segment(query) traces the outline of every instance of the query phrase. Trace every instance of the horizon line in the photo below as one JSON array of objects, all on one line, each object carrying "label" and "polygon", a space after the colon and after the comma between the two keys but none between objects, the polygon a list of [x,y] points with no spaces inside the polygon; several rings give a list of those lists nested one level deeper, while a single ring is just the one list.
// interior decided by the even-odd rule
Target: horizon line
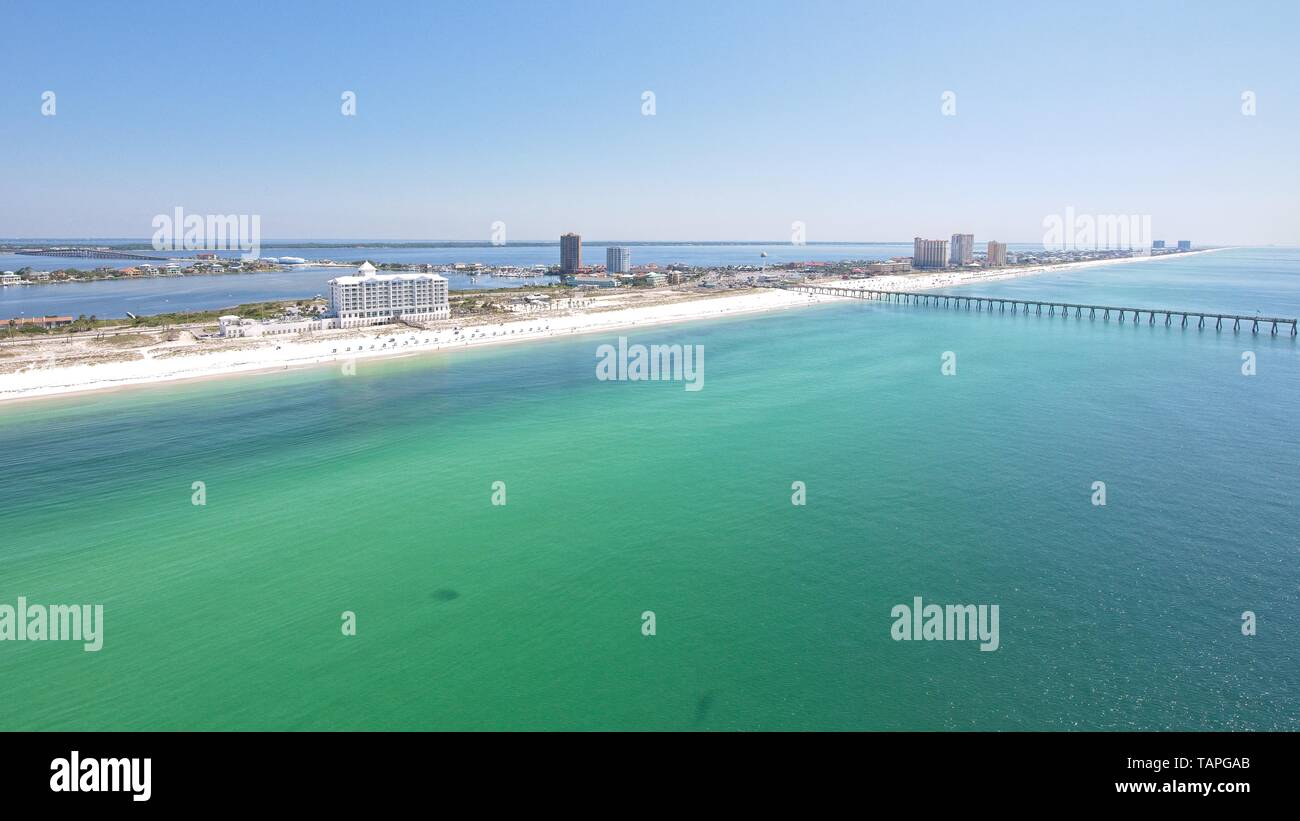
[{"label": "horizon line", "polygon": [[[604,245],[755,245],[799,247],[825,245],[911,245],[914,239],[903,240],[817,240],[796,244],[786,240],[740,240],[664,239],[642,240],[612,239],[583,239],[583,244]],[[493,247],[559,245],[560,240],[534,239],[511,240],[499,243],[481,239],[375,238],[316,238],[288,237],[263,239],[258,244],[279,243],[304,243],[331,244],[348,246],[361,243],[450,244]],[[0,243],[47,241],[78,242],[127,242],[150,244],[150,237],[136,237],[48,236],[0,237]],[[1219,247],[1300,247],[1300,240],[1294,245],[1279,243],[1203,243]],[[1040,241],[995,240],[1016,245],[1035,245],[1048,248]],[[1130,244],[1122,246],[1092,246],[1096,249],[1121,250],[1143,246]],[[190,250],[204,251],[213,249],[198,248]]]}]

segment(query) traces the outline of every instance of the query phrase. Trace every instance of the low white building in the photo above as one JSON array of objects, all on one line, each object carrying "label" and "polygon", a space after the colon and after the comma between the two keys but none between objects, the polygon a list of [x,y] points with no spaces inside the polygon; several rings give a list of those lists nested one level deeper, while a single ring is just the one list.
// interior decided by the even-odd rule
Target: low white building
[{"label": "low white building", "polygon": [[567,286],[582,287],[617,287],[620,283],[618,277],[606,276],[583,276],[571,275],[562,277],[562,283]]},{"label": "low white building", "polygon": [[291,335],[309,332],[336,329],[340,326],[335,318],[289,319],[264,321],[242,318],[235,315],[219,316],[220,332],[221,337],[257,338],[262,337]]},{"label": "low white building", "polygon": [[338,277],[329,281],[331,311],[342,329],[402,320],[418,322],[448,319],[450,315],[448,280],[444,277],[434,273],[408,273],[380,275],[368,261],[358,268],[356,275]]}]

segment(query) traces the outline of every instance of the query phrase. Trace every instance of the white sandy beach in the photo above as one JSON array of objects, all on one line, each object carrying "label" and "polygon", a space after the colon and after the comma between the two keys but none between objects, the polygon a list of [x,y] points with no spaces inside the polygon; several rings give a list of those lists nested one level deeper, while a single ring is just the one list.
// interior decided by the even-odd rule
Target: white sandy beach
[{"label": "white sandy beach", "polygon": [[[578,313],[540,312],[505,321],[480,324],[450,321],[424,331],[402,326],[376,326],[358,331],[325,333],[296,339],[283,337],[248,340],[236,347],[221,347],[221,342],[203,342],[183,348],[166,342],[142,349],[134,359],[65,365],[46,359],[0,375],[0,402],[172,381],[272,371],[432,351],[450,351],[483,345],[519,342],[793,308],[838,299],[777,289],[757,289],[735,294],[709,295],[648,306],[613,308]],[[920,290],[968,285],[1067,270],[1189,256],[1185,253],[1160,257],[1138,257],[990,271],[946,271],[929,274],[883,276],[862,280],[834,280],[836,287],[896,290]]]}]

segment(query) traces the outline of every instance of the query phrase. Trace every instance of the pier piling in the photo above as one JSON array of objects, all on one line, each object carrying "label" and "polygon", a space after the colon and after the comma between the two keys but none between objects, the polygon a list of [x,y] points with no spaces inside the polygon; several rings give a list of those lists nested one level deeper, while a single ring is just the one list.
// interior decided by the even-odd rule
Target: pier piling
[{"label": "pier piling", "polygon": [[806,293],[853,298],[958,310],[964,306],[968,312],[974,304],[976,312],[982,312],[985,305],[993,312],[993,304],[997,303],[999,313],[1005,314],[1009,304],[1013,315],[1018,313],[1017,308],[1023,305],[1023,314],[1028,315],[1033,305],[1035,315],[1041,316],[1043,307],[1048,307],[1048,318],[1055,317],[1058,307],[1063,318],[1069,319],[1069,309],[1074,308],[1076,319],[1081,319],[1083,309],[1087,307],[1090,320],[1096,320],[1097,311],[1102,311],[1102,321],[1109,322],[1111,311],[1117,311],[1118,323],[1123,324],[1126,315],[1131,314],[1133,324],[1137,326],[1143,313],[1147,314],[1149,326],[1153,327],[1157,314],[1165,314],[1164,326],[1171,327],[1173,315],[1180,315],[1180,328],[1187,329],[1190,316],[1198,316],[1197,329],[1204,330],[1207,319],[1214,319],[1215,331],[1222,331],[1224,320],[1232,320],[1233,333],[1240,333],[1242,320],[1251,322],[1251,334],[1258,334],[1261,322],[1269,326],[1270,335],[1277,336],[1279,329],[1289,325],[1291,330],[1290,336],[1294,338],[1300,335],[1297,318],[1253,316],[1224,313],[1056,302],[1041,300],[1027,300],[900,291],[864,288],[848,288],[825,285],[783,285],[784,289]]}]

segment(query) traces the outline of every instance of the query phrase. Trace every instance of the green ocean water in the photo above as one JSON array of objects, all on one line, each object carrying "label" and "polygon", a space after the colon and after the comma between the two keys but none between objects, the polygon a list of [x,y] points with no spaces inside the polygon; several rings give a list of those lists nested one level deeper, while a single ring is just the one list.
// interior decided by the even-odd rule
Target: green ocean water
[{"label": "green ocean water", "polygon": [[[597,381],[595,349],[618,334],[360,364],[354,377],[330,368],[0,406],[0,603],[103,603],[104,649],[94,654],[71,642],[0,642],[1,729],[1296,729],[1300,712],[1300,507],[1297,503],[1300,343],[1280,337],[857,303],[634,330],[631,342],[704,345],[705,386]],[[968,293],[1300,315],[1300,251],[1262,248],[981,285]],[[975,642],[894,642],[890,609],[917,596],[934,603],[1000,605],[1000,649],[981,653]],[[1107,506],[1091,505],[1093,481],[1107,483]],[[1258,375],[1241,375],[1242,351],[1255,352]],[[791,505],[793,481],[807,483],[807,505]],[[1255,612],[1259,634],[1242,636],[1241,614]],[[356,613],[357,636],[341,634],[342,612]],[[957,375],[940,374],[943,352],[956,353]],[[641,635],[644,610],[655,611],[657,635]],[[206,483],[207,505],[191,505],[193,482]],[[496,481],[506,483],[507,504],[490,503]]]}]

